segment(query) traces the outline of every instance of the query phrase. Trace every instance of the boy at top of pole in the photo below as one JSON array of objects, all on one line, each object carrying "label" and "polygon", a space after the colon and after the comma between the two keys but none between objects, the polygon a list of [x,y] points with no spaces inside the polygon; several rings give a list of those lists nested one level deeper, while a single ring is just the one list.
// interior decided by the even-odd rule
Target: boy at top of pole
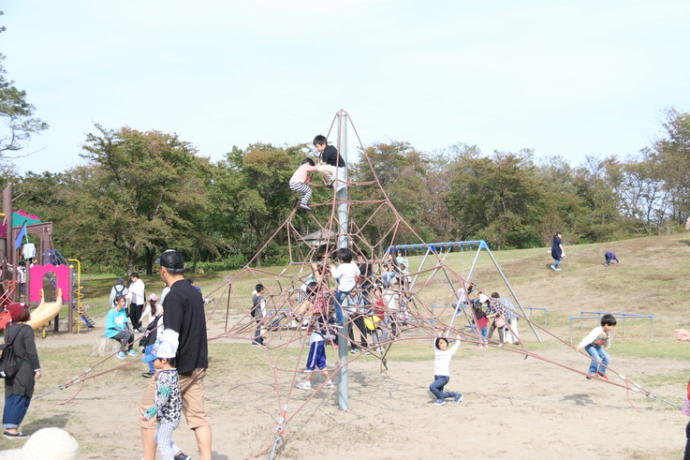
[{"label": "boy at top of pole", "polygon": [[600,324],[602,325],[594,328],[582,339],[576,350],[585,350],[592,358],[587,375],[587,379],[598,377],[604,379],[608,379],[605,373],[610,360],[609,355],[605,349],[609,344],[609,332],[615,328],[617,322],[615,317],[610,314],[606,314],[601,317]]},{"label": "boy at top of pole", "polygon": [[314,138],[313,143],[316,149],[320,154],[319,158],[320,162],[316,169],[323,174],[328,185],[333,185],[335,191],[337,192],[347,185],[345,180],[347,163],[340,155],[337,149],[333,145],[329,145],[325,136],[318,135]]},{"label": "boy at top of pole", "polygon": [[309,185],[311,181],[311,177],[310,173],[318,170],[313,160],[306,157],[301,163],[301,164],[293,174],[289,181],[289,186],[291,190],[299,193],[300,195],[299,207],[304,210],[309,211],[312,209],[308,206],[312,195],[312,190]]}]

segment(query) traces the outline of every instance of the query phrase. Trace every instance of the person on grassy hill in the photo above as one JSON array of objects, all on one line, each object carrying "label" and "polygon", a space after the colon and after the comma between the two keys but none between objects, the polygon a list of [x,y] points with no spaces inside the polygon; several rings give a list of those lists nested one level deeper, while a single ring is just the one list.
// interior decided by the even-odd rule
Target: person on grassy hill
[{"label": "person on grassy hill", "polygon": [[457,336],[454,345],[449,348],[449,342],[447,338],[443,337],[437,337],[434,341],[434,352],[435,356],[434,365],[434,382],[428,387],[436,398],[435,405],[444,405],[446,399],[451,398],[457,403],[461,402],[463,398],[462,393],[444,391],[444,388],[448,383],[450,379],[450,362],[452,357],[458,349],[461,343],[460,336]]},{"label": "person on grassy hill", "polygon": [[[686,426],[686,444],[684,454],[684,460],[690,460],[690,421]],[[686,401],[684,402],[682,411],[685,415],[690,416],[690,382],[689,380],[687,387]],[[676,338],[677,340],[690,342],[690,332],[684,329],[675,330]]]},{"label": "person on grassy hill", "polygon": [[605,261],[604,266],[609,266],[615,260],[616,263],[620,263],[619,259],[617,257],[613,252],[607,251],[604,256],[605,257]]},{"label": "person on grassy hill", "polygon": [[587,375],[587,379],[598,377],[604,379],[609,379],[606,375],[606,370],[611,358],[605,349],[609,343],[609,332],[615,328],[617,322],[615,317],[610,314],[606,314],[601,317],[600,326],[593,328],[582,340],[577,347],[578,351],[586,351],[592,358]]},{"label": "person on grassy hill", "polygon": [[10,345],[16,360],[17,365],[12,374],[8,367],[4,367],[5,391],[5,404],[3,412],[3,434],[5,438],[14,439],[27,437],[18,430],[27,412],[34,392],[35,380],[40,379],[42,375],[35,340],[34,331],[26,322],[30,320],[30,311],[28,307],[18,303],[12,303],[5,308],[10,312],[11,322],[5,330],[3,350]]},{"label": "person on grassy hill", "polygon": [[124,283],[124,279],[120,277],[121,278],[117,278],[115,284],[111,288],[109,299],[110,300],[109,304],[111,308],[115,303],[115,298],[118,296],[122,296],[127,297],[128,291]]},{"label": "person on grassy hill", "polygon": [[297,191],[300,195],[299,208],[310,212],[311,209],[308,205],[311,199],[312,194],[312,190],[309,185],[311,181],[310,173],[318,170],[313,160],[306,157],[292,175],[289,181],[289,186],[292,191]]},{"label": "person on grassy hill", "polygon": [[252,318],[257,323],[252,342],[252,346],[264,346],[264,340],[261,334],[262,325],[267,314],[266,307],[266,301],[263,294],[265,289],[264,285],[260,283],[255,286],[255,289],[252,294],[252,305],[250,313]]},{"label": "person on grassy hill", "polygon": [[175,460],[180,449],[172,442],[172,434],[179,424],[181,417],[182,403],[180,389],[179,375],[175,366],[176,350],[168,343],[161,343],[155,352],[144,359],[153,364],[157,371],[155,378],[155,396],[151,405],[141,414],[142,421],[150,421],[155,417],[157,422],[156,441],[161,460]]},{"label": "person on grassy hill", "polygon": [[326,362],[325,340],[324,333],[321,329],[321,321],[316,320],[311,322],[308,330],[309,334],[309,350],[305,370],[305,380],[297,383],[296,387],[303,390],[308,390],[312,389],[311,379],[314,371],[318,369],[323,374],[326,388],[330,388],[334,386],[328,374]]},{"label": "person on grassy hill", "polygon": [[346,186],[345,178],[347,165],[344,159],[340,156],[336,147],[328,144],[326,136],[318,135],[314,138],[313,143],[320,156],[320,162],[316,169],[324,175],[328,185],[333,185],[336,192],[340,190]]},{"label": "person on grassy hill", "polygon": [[156,294],[151,294],[149,297],[149,306],[147,306],[146,310],[153,310],[151,314],[154,316],[151,319],[147,324],[144,334],[140,340],[139,343],[142,348],[142,353],[146,356],[141,360],[149,365],[147,372],[142,373],[142,377],[149,377],[153,376],[155,372],[155,368],[151,359],[147,361],[147,357],[153,352],[155,344],[162,335],[163,327],[163,309],[162,305],[156,302],[157,298]]},{"label": "person on grassy hill", "polygon": [[332,277],[337,280],[338,284],[335,294],[334,305],[336,316],[336,321],[339,325],[343,323],[343,314],[341,305],[345,297],[355,288],[357,279],[360,275],[359,267],[352,261],[353,255],[349,249],[342,248],[337,251],[337,256],[339,263],[337,268],[331,265],[330,270]]},{"label": "person on grassy hill", "polygon": [[122,295],[118,295],[115,299],[115,303],[111,309],[107,312],[105,323],[105,336],[120,343],[120,349],[116,356],[120,359],[124,359],[126,355],[135,356],[136,352],[133,348],[134,334],[129,324],[126,309],[126,298]]},{"label": "person on grassy hill", "polygon": [[[212,431],[204,406],[204,381],[208,366],[208,351],[206,321],[203,298],[200,292],[194,288],[184,276],[185,269],[184,258],[180,252],[170,249],[163,252],[159,260],[159,274],[166,285],[170,287],[163,304],[164,314],[163,319],[164,329],[160,337],[161,345],[168,343],[175,351],[176,366],[179,377],[182,407],[188,426],[194,433],[199,453],[199,460],[211,460],[212,448]],[[144,460],[151,460],[155,459],[156,443],[156,423],[152,420],[142,420],[140,424]],[[147,410],[155,394],[156,381],[152,377],[142,396],[140,410]],[[178,451],[175,456],[175,460],[188,459],[187,455]]]},{"label": "person on grassy hill", "polygon": [[562,241],[562,236],[560,232],[556,232],[553,237],[552,244],[551,255],[554,260],[554,263],[550,265],[551,269],[555,271],[560,271],[559,265],[564,257],[566,256]]},{"label": "person on grassy hill", "polygon": [[133,329],[142,332],[141,317],[145,303],[145,285],[136,272],[135,272],[130,274],[130,284],[128,288],[128,294],[130,297],[129,315]]}]

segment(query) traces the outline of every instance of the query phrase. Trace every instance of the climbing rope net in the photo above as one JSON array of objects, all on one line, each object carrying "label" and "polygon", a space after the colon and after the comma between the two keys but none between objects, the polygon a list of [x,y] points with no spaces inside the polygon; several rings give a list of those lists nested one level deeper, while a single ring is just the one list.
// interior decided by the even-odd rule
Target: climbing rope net
[{"label": "climbing rope net", "polygon": [[[352,121],[348,118],[369,172],[362,181],[342,181],[351,194],[345,201],[332,192],[329,199],[311,204],[312,212],[299,211],[295,206],[242,270],[233,274],[206,295],[217,297],[212,309],[207,307],[207,320],[219,322],[225,309],[223,332],[210,337],[209,341],[226,340],[247,345],[256,341],[255,334],[258,328],[262,343],[260,348],[265,357],[276,400],[276,413],[272,414],[272,434],[266,438],[266,445],[251,456],[274,458],[279,455],[289,437],[291,421],[310,404],[325,404],[322,391],[334,392],[326,379],[315,381],[308,393],[296,388],[302,374],[312,331],[317,328],[323,332],[327,343],[344,340],[357,351],[344,357],[330,351],[328,376],[336,381],[342,367],[367,355],[372,356],[380,363],[379,370],[384,379],[389,366],[389,351],[397,344],[407,341],[430,340],[442,336],[482,345],[487,343],[478,332],[474,310],[466,305],[468,291],[480,292],[481,287],[461,275],[434,250],[427,252],[433,260],[418,270],[402,266],[388,249],[400,242],[426,244],[416,231],[397,211],[383,187]],[[362,269],[352,298],[342,302],[346,315],[341,329],[333,321],[333,299],[337,283],[330,275],[329,265],[333,264],[339,238],[344,236]],[[601,381],[660,401],[673,407],[678,405],[657,396],[609,367],[607,371],[617,379]],[[503,345],[501,350],[537,359],[582,375],[587,373],[531,351],[521,342]],[[99,373],[94,370],[106,361],[108,356],[66,383],[39,396],[46,395],[132,364],[127,363]],[[285,249],[289,260],[279,269],[261,267],[262,256],[276,245]],[[258,318],[251,316],[252,292],[255,284],[262,284],[267,305],[266,316]],[[530,320],[521,308],[511,312],[536,329],[575,350],[570,343]],[[350,218],[344,235],[337,210],[343,204],[347,205]],[[361,338],[355,341],[354,333],[362,330]],[[499,346],[498,342],[489,339],[488,346]],[[499,301],[491,298],[492,309]],[[335,117],[327,134],[334,129]],[[328,190],[328,186],[314,186]]]}]

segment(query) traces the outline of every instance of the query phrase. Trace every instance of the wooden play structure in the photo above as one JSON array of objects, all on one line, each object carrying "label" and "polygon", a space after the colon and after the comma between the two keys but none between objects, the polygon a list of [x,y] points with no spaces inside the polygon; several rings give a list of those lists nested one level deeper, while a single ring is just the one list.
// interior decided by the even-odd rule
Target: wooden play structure
[{"label": "wooden play structure", "polygon": [[[15,302],[24,303],[33,308],[31,325],[36,329],[42,329],[44,333],[50,322],[55,333],[60,331],[60,316],[63,304],[66,308],[67,321],[61,330],[75,332],[80,330],[80,317],[88,327],[91,321],[84,311],[81,302],[81,268],[78,260],[74,259],[66,260],[53,246],[53,223],[43,222],[38,217],[13,208],[12,185],[4,187],[2,199],[2,223],[0,227],[0,306],[3,310],[6,305]],[[0,311],[0,329],[4,328],[9,319],[6,311]]]}]

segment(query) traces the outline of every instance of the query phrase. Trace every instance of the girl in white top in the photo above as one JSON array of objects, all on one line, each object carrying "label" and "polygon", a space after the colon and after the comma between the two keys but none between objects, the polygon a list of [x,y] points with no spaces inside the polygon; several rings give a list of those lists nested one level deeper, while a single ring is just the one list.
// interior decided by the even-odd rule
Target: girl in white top
[{"label": "girl in white top", "polygon": [[435,379],[429,388],[436,398],[435,405],[444,405],[447,398],[453,398],[456,403],[462,402],[463,396],[461,393],[443,391],[450,379],[450,360],[460,346],[460,337],[458,336],[454,345],[449,348],[448,339],[444,337],[439,337],[434,340],[434,348],[435,356],[434,367]]}]

